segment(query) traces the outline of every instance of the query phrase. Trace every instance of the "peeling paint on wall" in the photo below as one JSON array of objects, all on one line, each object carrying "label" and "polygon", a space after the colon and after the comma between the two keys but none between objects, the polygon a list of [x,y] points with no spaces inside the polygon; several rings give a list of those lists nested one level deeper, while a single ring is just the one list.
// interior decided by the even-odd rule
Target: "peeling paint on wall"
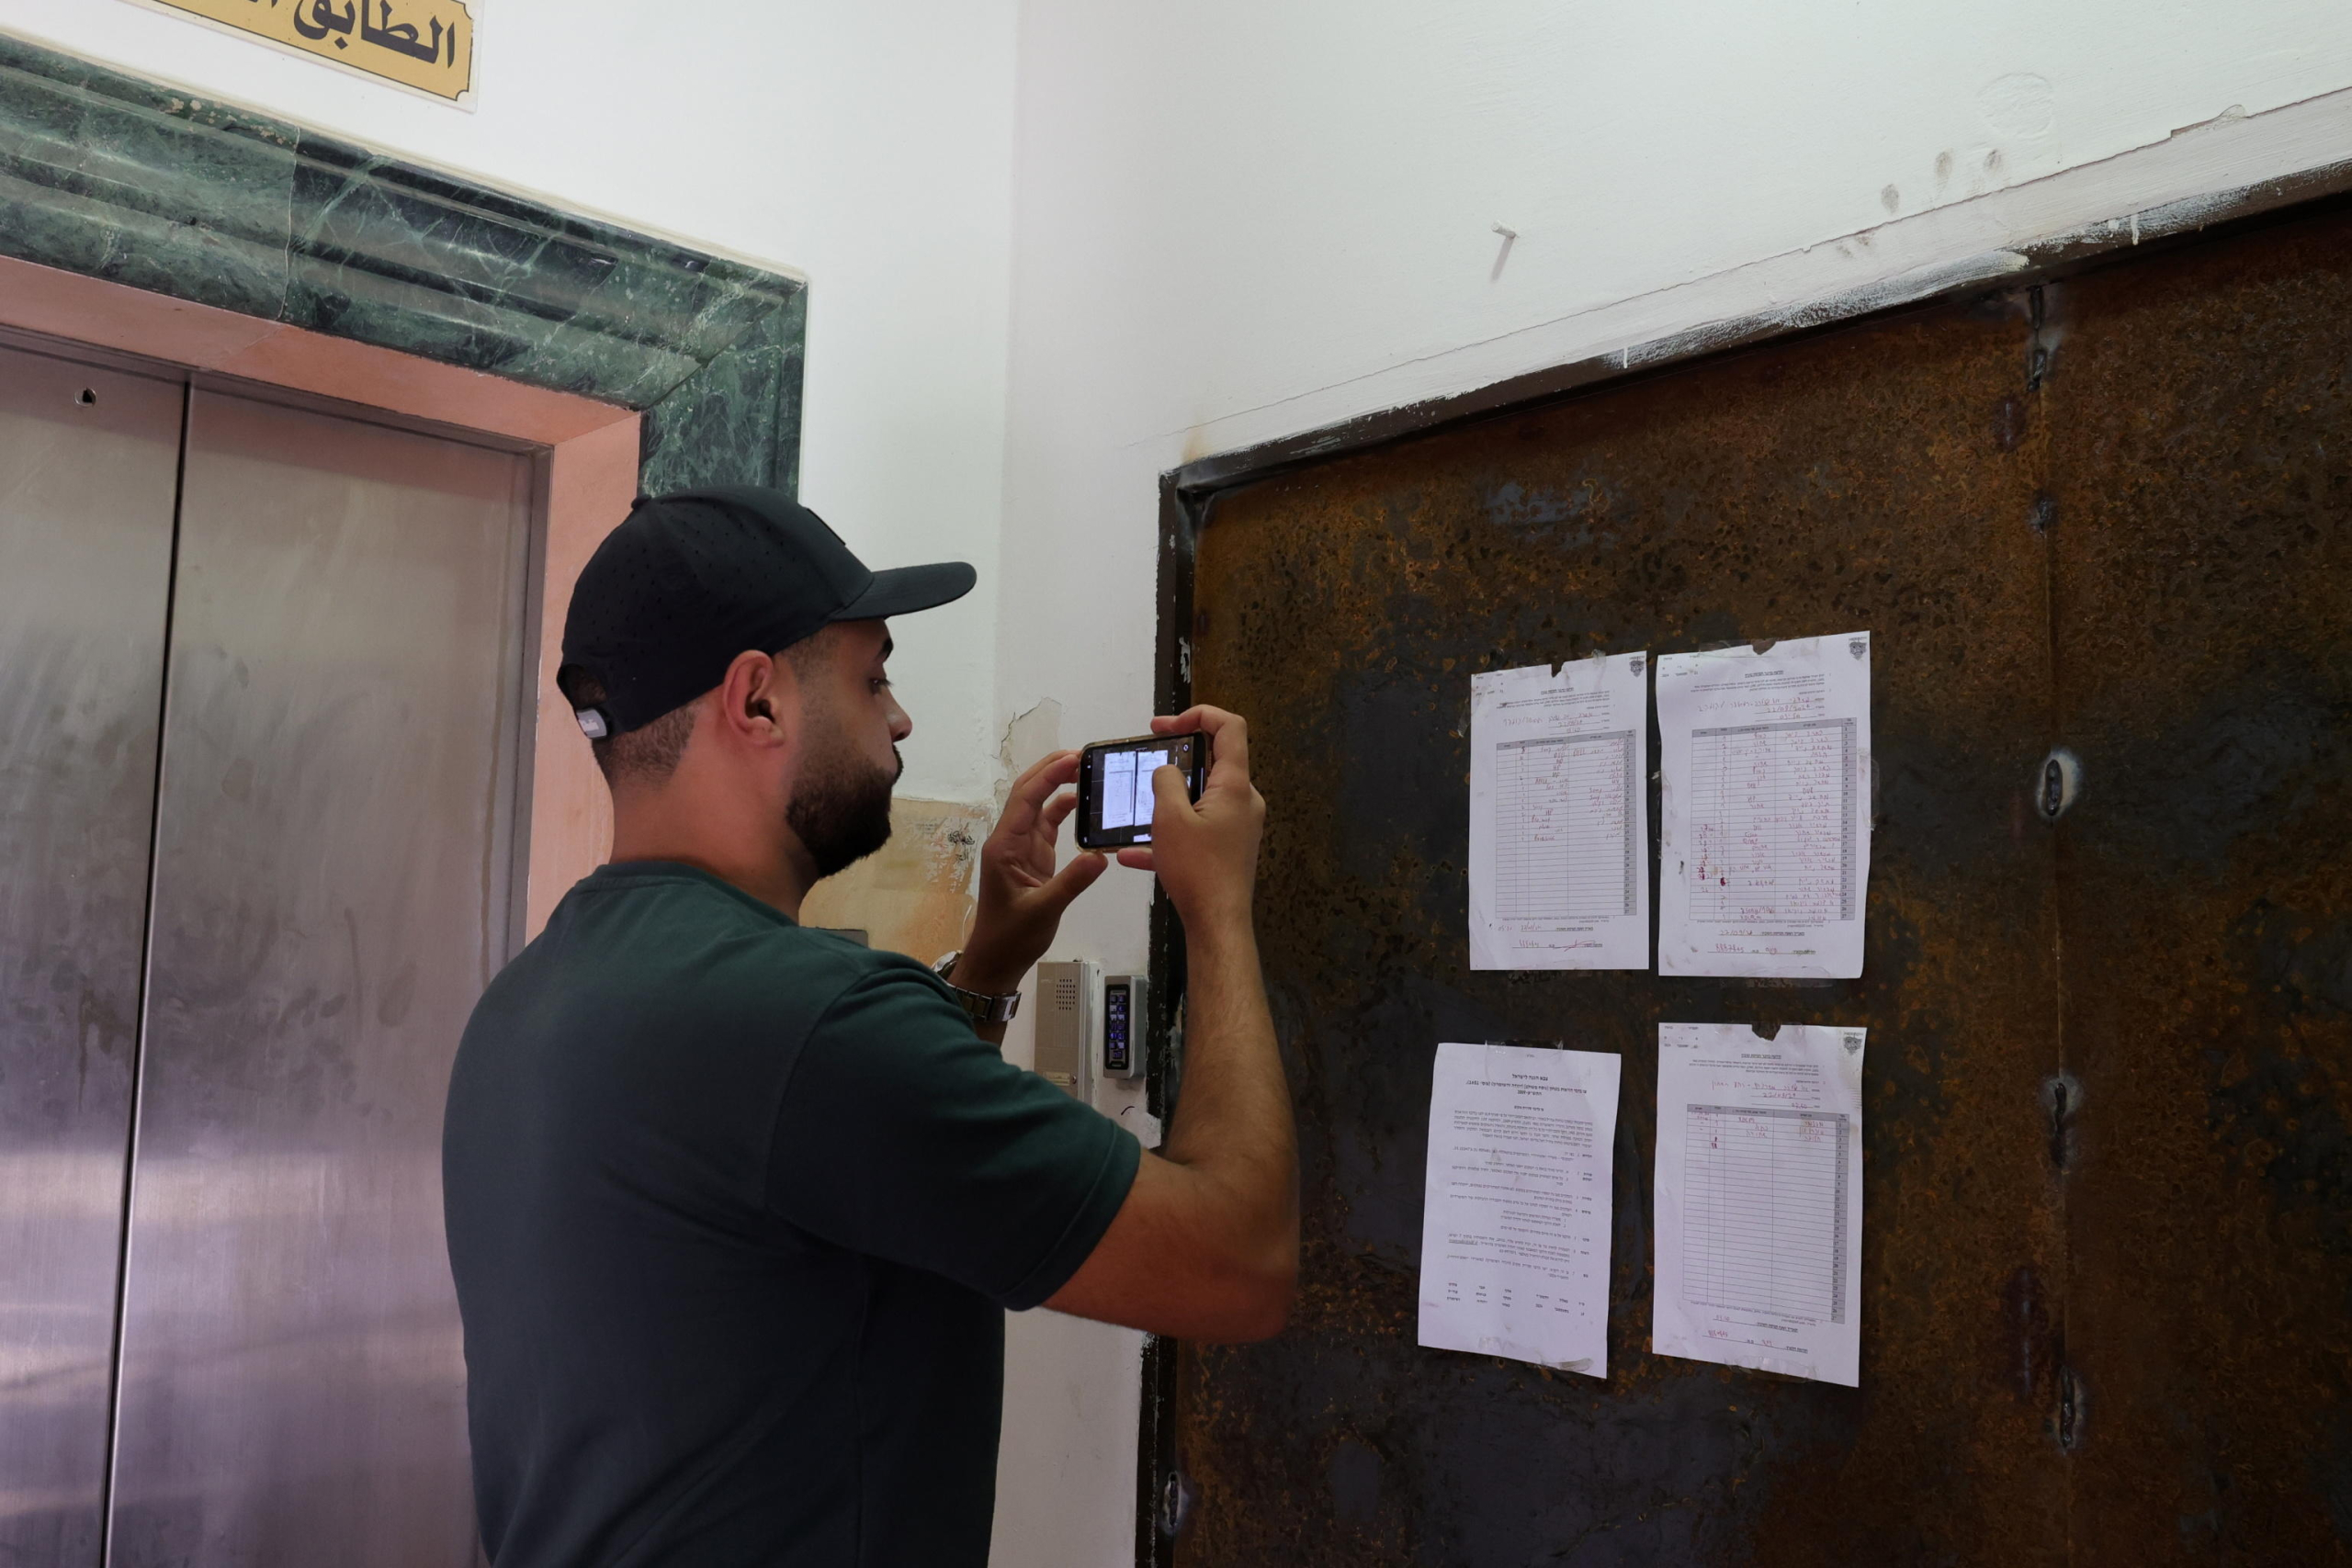
[{"label": "peeling paint on wall", "polygon": [[997,810],[1001,813],[1014,778],[1041,758],[1062,749],[1060,735],[1062,706],[1058,701],[1048,696],[1008,721],[1001,739],[998,756],[999,774],[993,790]]}]

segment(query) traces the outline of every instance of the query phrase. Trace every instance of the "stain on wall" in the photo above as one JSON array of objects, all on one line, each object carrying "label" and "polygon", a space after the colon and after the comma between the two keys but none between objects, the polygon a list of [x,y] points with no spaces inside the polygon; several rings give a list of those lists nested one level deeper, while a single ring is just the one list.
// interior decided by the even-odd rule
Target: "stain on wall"
[{"label": "stain on wall", "polygon": [[991,823],[988,807],[952,802],[900,797],[892,802],[893,836],[884,850],[817,886],[803,905],[802,922],[808,925],[865,931],[871,946],[906,953],[926,964],[962,943],[973,907],[972,886],[978,849]]}]

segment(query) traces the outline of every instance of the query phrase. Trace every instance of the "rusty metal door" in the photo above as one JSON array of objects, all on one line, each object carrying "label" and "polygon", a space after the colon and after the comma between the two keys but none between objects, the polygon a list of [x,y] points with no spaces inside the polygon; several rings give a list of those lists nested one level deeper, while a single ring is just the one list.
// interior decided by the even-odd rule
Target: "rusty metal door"
[{"label": "rusty metal door", "polygon": [[[1189,638],[1193,695],[1246,712],[1271,813],[1260,911],[1267,975],[1300,1122],[1306,1231],[1302,1304],[1288,1333],[1267,1345],[1177,1353],[1170,1424],[1183,1526],[1161,1555],[1192,1564],[2038,1563],[2324,1561],[2352,1535],[2352,1407],[2343,1403],[2352,1252],[2343,1083],[2352,995],[2346,766],[2352,758],[2352,597],[2342,527],[2352,495],[2352,224],[2336,218],[1749,351],[1542,408],[1460,425],[1218,492],[1197,533]],[[1468,677],[1599,649],[1666,651],[1861,628],[1874,633],[1875,829],[1866,973],[1858,982],[1665,980],[1650,974],[1471,973],[1464,937]],[[1661,1021],[1867,1023],[1863,1384],[1852,1391],[1648,1354],[1656,1026]],[[1607,1382],[1415,1345],[1424,1121],[1433,1046],[1445,1040],[1547,1039],[1623,1055]],[[2079,790],[2053,822],[2041,809],[2052,747],[2079,754]]]},{"label": "rusty metal door", "polygon": [[2079,1563],[2317,1563],[2352,1557],[2352,220],[2295,222],[2163,260],[2097,272],[2050,290],[2048,423],[2058,736],[2081,757],[2081,790],[2057,832],[2065,1060],[2080,1087],[2064,1201],[2072,1268],[2065,1355],[2075,1383],[2075,1557]]}]

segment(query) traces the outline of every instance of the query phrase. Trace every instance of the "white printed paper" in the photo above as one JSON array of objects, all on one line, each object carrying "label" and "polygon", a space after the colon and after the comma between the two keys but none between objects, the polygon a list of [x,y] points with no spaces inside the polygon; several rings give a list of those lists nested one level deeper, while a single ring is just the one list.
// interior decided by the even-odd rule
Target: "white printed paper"
[{"label": "white printed paper", "polygon": [[1645,969],[1650,965],[1647,796],[1647,656],[1636,653],[1568,660],[1555,675],[1548,665],[1480,673],[1473,678],[1469,905],[1471,968],[1479,970]]},{"label": "white printed paper", "polygon": [[1170,763],[1170,752],[1163,750],[1148,751],[1106,751],[1102,754],[1101,827],[1106,829],[1149,826],[1157,809],[1152,779],[1158,768]]},{"label": "white printed paper", "polygon": [[1871,828],[1870,636],[1859,633],[1780,642],[1760,655],[1747,648],[1659,658],[1657,673],[1662,772],[1659,974],[1850,978],[1861,975]]},{"label": "white printed paper", "polygon": [[1660,1024],[1659,1032],[1653,1351],[1858,1387],[1861,1200],[1860,1087],[1865,1030],[1785,1024],[1768,1041],[1746,1025]]},{"label": "white printed paper", "polygon": [[1605,1377],[1613,1140],[1620,1077],[1618,1055],[1537,1047],[1444,1043],[1438,1047],[1433,1073],[1419,1296],[1419,1344],[1517,1359]]}]

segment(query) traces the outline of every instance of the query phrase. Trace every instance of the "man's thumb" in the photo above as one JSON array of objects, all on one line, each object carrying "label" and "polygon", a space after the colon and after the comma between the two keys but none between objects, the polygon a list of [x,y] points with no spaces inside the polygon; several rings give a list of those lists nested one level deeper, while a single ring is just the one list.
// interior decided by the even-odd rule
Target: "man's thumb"
[{"label": "man's thumb", "polygon": [[1192,807],[1183,771],[1173,763],[1162,765],[1154,771],[1152,784],[1155,798],[1155,820],[1159,812],[1170,810],[1174,806],[1189,811]]}]

